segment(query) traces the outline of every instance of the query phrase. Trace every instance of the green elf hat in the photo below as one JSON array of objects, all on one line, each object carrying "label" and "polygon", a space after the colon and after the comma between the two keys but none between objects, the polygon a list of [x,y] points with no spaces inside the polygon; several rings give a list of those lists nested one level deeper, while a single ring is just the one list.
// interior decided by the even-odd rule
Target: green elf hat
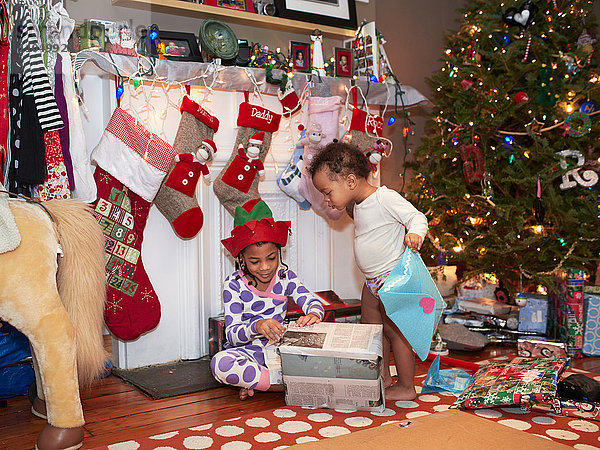
[{"label": "green elf hat", "polygon": [[234,227],[229,238],[220,241],[235,259],[243,249],[249,245],[256,243],[265,241],[272,242],[281,246],[285,246],[291,229],[291,221],[274,221],[272,211],[264,201],[260,199],[254,199],[247,202],[242,206],[237,206],[234,213]]}]

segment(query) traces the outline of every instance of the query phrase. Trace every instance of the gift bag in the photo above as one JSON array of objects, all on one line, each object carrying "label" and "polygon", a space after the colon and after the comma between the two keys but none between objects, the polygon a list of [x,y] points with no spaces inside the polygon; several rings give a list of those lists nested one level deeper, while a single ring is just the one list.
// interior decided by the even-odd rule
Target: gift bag
[{"label": "gift bag", "polygon": [[420,255],[410,250],[406,249],[398,263],[389,275],[379,292],[379,294],[387,314],[407,340],[421,360],[425,360],[428,355],[432,338],[444,308],[445,303]]}]

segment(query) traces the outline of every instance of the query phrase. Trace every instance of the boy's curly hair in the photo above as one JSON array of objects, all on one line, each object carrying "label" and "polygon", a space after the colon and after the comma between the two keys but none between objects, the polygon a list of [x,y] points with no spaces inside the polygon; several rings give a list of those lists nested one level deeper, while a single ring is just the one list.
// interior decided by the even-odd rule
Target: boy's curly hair
[{"label": "boy's curly hair", "polygon": [[324,147],[315,154],[310,165],[307,169],[312,178],[323,167],[328,168],[329,174],[331,179],[337,179],[340,177],[344,177],[352,173],[359,177],[367,179],[371,170],[367,159],[359,148],[351,144],[343,142],[332,142]]}]

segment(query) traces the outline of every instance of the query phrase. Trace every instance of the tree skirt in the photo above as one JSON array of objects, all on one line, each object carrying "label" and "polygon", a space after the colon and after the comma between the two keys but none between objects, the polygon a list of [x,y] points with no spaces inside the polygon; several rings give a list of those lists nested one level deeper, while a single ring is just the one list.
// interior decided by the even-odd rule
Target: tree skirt
[{"label": "tree skirt", "polygon": [[[115,450],[153,449],[194,449],[217,448],[232,450],[256,448],[272,449],[339,436],[367,428],[393,423],[403,422],[425,415],[447,410],[457,397],[444,393],[418,394],[414,401],[387,401],[385,410],[380,413],[350,410],[314,409],[290,406],[246,415],[223,421],[205,424],[135,440],[131,440],[96,448]],[[600,422],[591,421],[540,412],[523,412],[518,406],[476,410],[471,413],[506,426],[580,449],[600,449]],[[565,371],[564,376],[574,373],[583,373],[599,381],[600,375],[575,369]],[[415,382],[419,393],[426,373],[416,375]],[[504,355],[493,360],[509,359]]]}]

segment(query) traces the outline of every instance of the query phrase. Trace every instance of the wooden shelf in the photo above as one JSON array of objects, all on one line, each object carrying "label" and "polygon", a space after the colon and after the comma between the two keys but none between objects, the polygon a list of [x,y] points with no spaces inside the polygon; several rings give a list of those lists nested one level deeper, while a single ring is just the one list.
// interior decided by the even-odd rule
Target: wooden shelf
[{"label": "wooden shelf", "polygon": [[180,0],[164,0],[160,1],[154,0],[111,0],[112,4],[116,6],[129,7],[141,9],[146,9],[156,12],[206,18],[212,17],[226,22],[230,22],[248,26],[258,26],[274,30],[306,33],[318,28],[326,38],[346,39],[355,36],[354,30],[304,22],[283,18],[263,15],[219,7],[211,6]]}]

